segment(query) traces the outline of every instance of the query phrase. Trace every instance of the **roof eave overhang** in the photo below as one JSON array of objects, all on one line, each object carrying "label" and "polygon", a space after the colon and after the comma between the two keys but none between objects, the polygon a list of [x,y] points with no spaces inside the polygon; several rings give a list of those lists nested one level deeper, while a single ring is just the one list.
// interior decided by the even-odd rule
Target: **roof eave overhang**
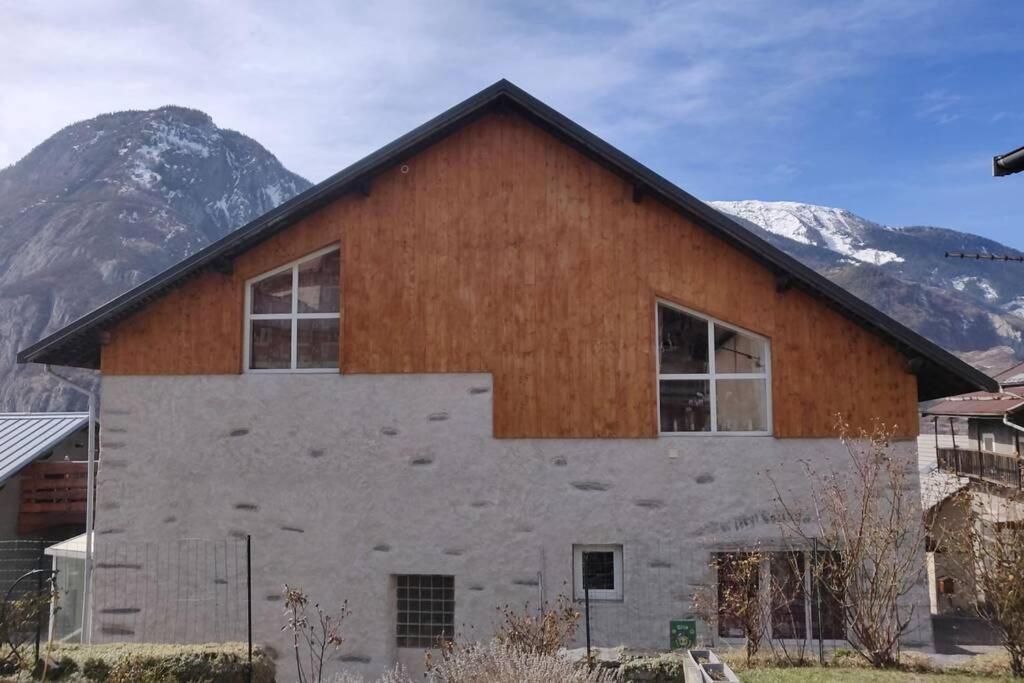
[{"label": "roof eave overhang", "polygon": [[203,270],[234,257],[350,191],[361,191],[373,176],[409,158],[486,112],[511,108],[633,184],[636,194],[656,198],[761,262],[808,293],[891,341],[908,357],[908,370],[918,375],[918,400],[926,400],[978,390],[997,391],[995,381],[867,304],[614,147],[504,79],[468,99],[167,270],[22,351],[17,356],[19,363],[45,363],[98,369],[102,331]]}]

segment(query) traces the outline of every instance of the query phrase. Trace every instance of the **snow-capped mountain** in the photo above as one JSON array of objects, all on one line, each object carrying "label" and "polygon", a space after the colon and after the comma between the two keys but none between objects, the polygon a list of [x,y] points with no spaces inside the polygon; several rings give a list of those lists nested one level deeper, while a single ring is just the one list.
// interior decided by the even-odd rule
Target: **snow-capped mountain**
[{"label": "snow-capped mountain", "polygon": [[983,351],[999,346],[1009,347],[1019,356],[1024,355],[1024,264],[943,257],[951,251],[1019,255],[1023,253],[986,238],[949,229],[930,227],[894,227],[881,225],[845,210],[793,202],[767,202],[750,200],[709,202],[797,258],[807,263],[860,297],[949,350],[961,353]]},{"label": "snow-capped mountain", "polygon": [[817,206],[792,202],[763,202],[748,200],[732,202],[710,202],[719,210],[744,219],[760,226],[779,236],[788,238],[801,244],[823,247],[855,261],[879,265],[892,262],[903,262],[904,258],[891,251],[874,248],[870,245],[878,242],[877,236],[879,232],[892,229],[868,221],[843,209]]},{"label": "snow-capped mountain", "polygon": [[0,410],[62,409],[81,405],[81,399],[59,388],[36,367],[15,366],[16,351],[265,212],[310,185],[306,180],[286,170],[271,153],[245,135],[217,127],[207,114],[178,106],[107,114],[66,127],[35,148],[16,164],[0,171]]}]

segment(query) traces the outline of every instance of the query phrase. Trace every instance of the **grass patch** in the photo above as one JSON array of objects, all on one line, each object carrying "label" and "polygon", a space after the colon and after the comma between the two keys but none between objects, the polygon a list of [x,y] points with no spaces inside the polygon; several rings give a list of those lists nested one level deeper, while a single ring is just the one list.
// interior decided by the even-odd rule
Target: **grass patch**
[{"label": "grass patch", "polygon": [[[862,668],[828,667],[815,667],[785,668],[763,668],[751,669],[737,674],[744,683],[828,683],[834,681],[842,681],[852,683],[906,683],[919,682],[952,683],[967,683],[980,680],[977,675],[968,673],[936,672],[927,673],[896,670],[878,670]],[[1012,681],[1011,676],[1003,677],[986,677],[986,681]]]}]

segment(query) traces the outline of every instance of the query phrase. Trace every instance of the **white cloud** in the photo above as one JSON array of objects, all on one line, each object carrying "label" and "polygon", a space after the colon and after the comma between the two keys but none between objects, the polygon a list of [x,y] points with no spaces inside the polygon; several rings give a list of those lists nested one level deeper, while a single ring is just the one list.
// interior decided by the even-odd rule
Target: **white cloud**
[{"label": "white cloud", "polygon": [[[665,134],[675,126],[750,126],[793,119],[823,86],[873,69],[885,55],[923,47],[912,33],[927,23],[929,2],[896,3],[868,0],[827,4],[789,0],[623,3],[580,0],[557,6],[540,1],[499,6],[467,1],[342,3],[332,2],[122,2],[28,3],[0,1],[0,93],[0,166],[11,163],[61,126],[102,112],[175,103],[207,111],[219,125],[238,129],[262,142],[292,169],[317,181],[501,77],[507,77],[627,150],[636,140]],[[951,105],[923,115],[940,117]]]}]

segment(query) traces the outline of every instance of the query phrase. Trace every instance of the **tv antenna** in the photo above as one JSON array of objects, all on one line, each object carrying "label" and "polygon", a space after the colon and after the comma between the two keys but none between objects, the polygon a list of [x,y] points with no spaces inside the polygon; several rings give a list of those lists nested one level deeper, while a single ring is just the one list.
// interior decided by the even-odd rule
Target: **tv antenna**
[{"label": "tv antenna", "polygon": [[1017,256],[1006,254],[975,253],[969,252],[955,252],[945,252],[945,258],[953,258],[996,261],[1013,262],[1024,263],[1024,256]]}]

